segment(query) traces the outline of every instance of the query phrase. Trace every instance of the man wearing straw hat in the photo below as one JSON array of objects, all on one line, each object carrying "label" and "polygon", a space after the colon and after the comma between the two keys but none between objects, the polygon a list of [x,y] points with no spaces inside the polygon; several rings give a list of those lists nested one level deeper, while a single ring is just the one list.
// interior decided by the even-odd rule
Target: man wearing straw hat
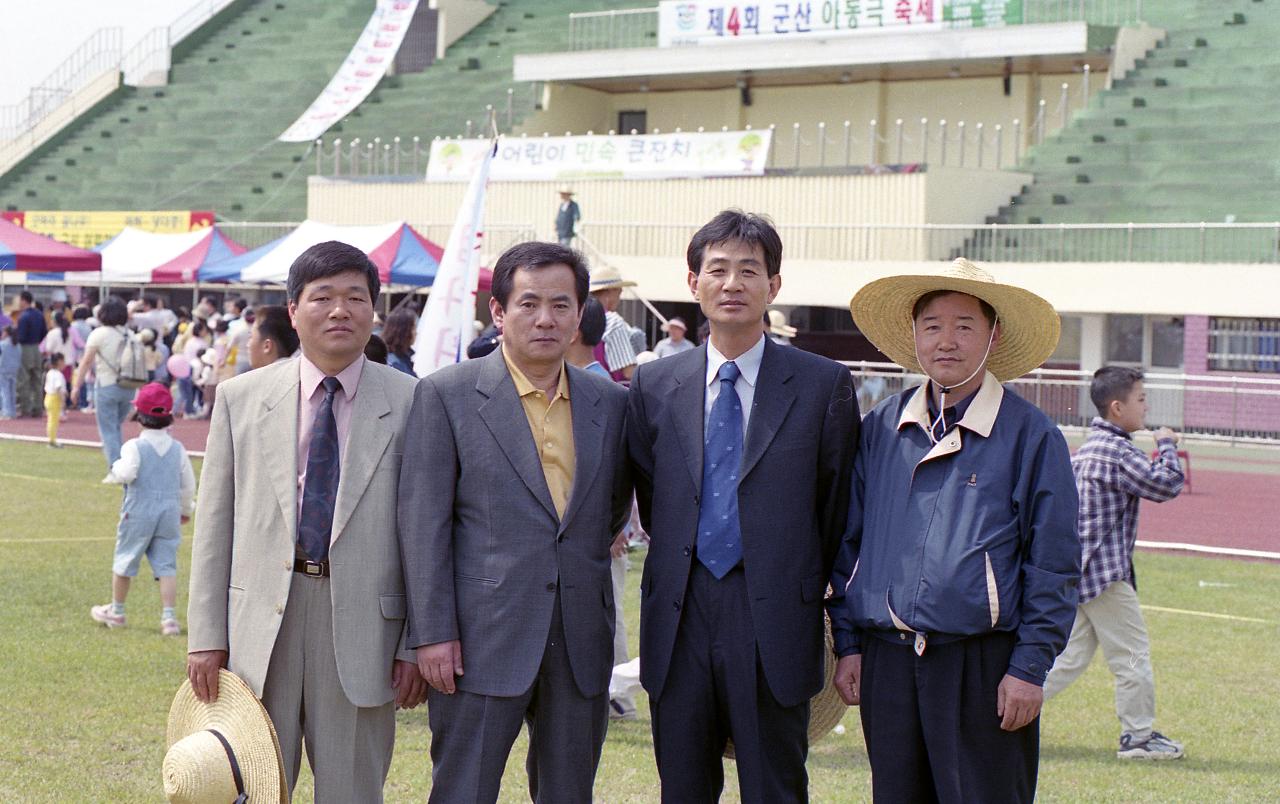
[{"label": "man wearing straw hat", "polygon": [[850,373],[834,361],[768,341],[761,328],[764,311],[781,288],[782,243],[771,222],[759,216],[728,209],[694,234],[687,252],[690,291],[710,323],[709,338],[696,349],[643,365],[633,380],[627,425],[641,518],[651,540],[641,588],[641,681],[649,694],[654,745],[664,802],[715,802],[725,783],[722,754],[732,739],[742,801],[772,804],[808,801],[807,757],[811,699],[823,688],[824,624],[822,600],[848,511],[849,476],[859,423]]},{"label": "man wearing straw hat", "polygon": [[1039,366],[1055,350],[1061,324],[1049,303],[1024,289],[998,283],[985,271],[961,258],[935,276],[893,276],[867,284],[850,303],[855,324],[882,352],[909,371],[924,373],[927,382],[884,400],[865,418],[855,466],[848,528],[833,573],[830,607],[838,665],[835,684],[847,704],[860,704],[875,801],[1033,801],[1036,783],[1042,684],[1071,629],[1076,605],[1080,555],[1076,531],[1077,497],[1064,438],[1049,417],[1001,385]]},{"label": "man wearing straw hat", "polygon": [[635,371],[637,351],[631,340],[631,330],[629,324],[617,311],[623,289],[636,286],[636,282],[624,279],[616,267],[609,265],[599,265],[590,272],[590,293],[606,310],[606,328],[600,347],[604,357],[604,364],[614,379],[623,382],[628,382]]},{"label": "man wearing straw hat", "polygon": [[694,349],[696,345],[686,338],[687,325],[681,317],[672,317],[662,325],[662,330],[668,333],[667,337],[660,340],[653,349],[654,354],[659,358],[670,356]]},{"label": "man wearing straw hat", "polygon": [[559,189],[560,202],[555,221],[555,227],[558,241],[561,246],[568,247],[577,234],[581,217],[580,207],[573,199],[574,193],[572,189],[566,186]]},{"label": "man wearing straw hat", "polygon": [[765,331],[772,341],[781,345],[790,345],[791,341],[798,333],[797,327],[789,326],[786,314],[780,310],[772,309],[767,312],[767,320],[765,324]]}]

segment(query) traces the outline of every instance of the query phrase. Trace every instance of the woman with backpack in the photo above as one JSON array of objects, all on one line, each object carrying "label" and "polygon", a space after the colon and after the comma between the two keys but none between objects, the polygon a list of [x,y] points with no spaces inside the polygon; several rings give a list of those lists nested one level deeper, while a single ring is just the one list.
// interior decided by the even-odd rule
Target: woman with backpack
[{"label": "woman with backpack", "polygon": [[85,352],[76,373],[72,391],[72,399],[76,397],[87,373],[92,368],[96,374],[95,393],[95,414],[108,469],[119,459],[122,442],[122,423],[128,414],[136,389],[146,382],[145,359],[141,344],[134,340],[127,328],[128,314],[125,303],[114,295],[101,304],[98,314],[101,325],[91,333],[86,343]]}]

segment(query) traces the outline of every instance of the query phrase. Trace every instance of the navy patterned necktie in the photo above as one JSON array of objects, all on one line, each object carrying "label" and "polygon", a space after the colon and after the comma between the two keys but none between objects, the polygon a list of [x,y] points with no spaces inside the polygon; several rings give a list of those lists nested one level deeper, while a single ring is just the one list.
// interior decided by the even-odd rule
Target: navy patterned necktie
[{"label": "navy patterned necktie", "polygon": [[319,562],[327,559],[335,505],[339,482],[340,468],[337,427],[333,407],[336,392],[342,388],[341,383],[336,377],[325,377],[322,382],[325,393],[312,426],[299,524],[299,544],[311,560]]},{"label": "navy patterned necktie", "polygon": [[697,555],[700,562],[717,578],[723,578],[743,558],[737,492],[743,440],[741,403],[734,385],[741,372],[733,361],[723,363],[717,374],[720,389],[708,418],[704,440],[702,490],[698,520]]}]

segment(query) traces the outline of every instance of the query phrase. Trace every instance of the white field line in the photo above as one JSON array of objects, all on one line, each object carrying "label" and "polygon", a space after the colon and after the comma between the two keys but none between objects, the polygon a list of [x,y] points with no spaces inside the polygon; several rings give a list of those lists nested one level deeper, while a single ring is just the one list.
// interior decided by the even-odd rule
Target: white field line
[{"label": "white field line", "polygon": [[[7,433],[0,433],[0,440],[8,440],[35,443],[47,443],[47,436],[30,436]],[[86,447],[100,450],[102,446],[101,442],[59,438],[58,443],[65,446]],[[204,451],[187,450],[187,456],[204,458]]]},{"label": "white field line", "polygon": [[1141,604],[1140,608],[1151,611],[1196,616],[1217,619],[1264,624],[1270,624],[1270,620],[1217,613],[1197,611]]},{"label": "white field line", "polygon": [[1155,549],[1183,551],[1215,555],[1280,560],[1280,552],[1264,551],[1240,548],[1221,547],[1188,543],[1139,540],[1135,543],[1139,547]]},{"label": "white field line", "polygon": [[55,478],[35,476],[4,472],[0,472],[0,477],[28,481],[34,481],[56,483],[69,482],[62,478]]},{"label": "white field line", "polygon": [[0,544],[32,544],[55,543],[98,542],[108,541],[113,542],[117,540],[113,535],[109,537],[61,537],[41,538],[19,539],[0,539]]}]

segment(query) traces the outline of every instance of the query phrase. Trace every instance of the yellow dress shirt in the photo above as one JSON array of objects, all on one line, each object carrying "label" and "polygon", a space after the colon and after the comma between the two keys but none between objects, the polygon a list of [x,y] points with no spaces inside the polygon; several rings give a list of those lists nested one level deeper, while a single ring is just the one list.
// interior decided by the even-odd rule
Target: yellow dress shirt
[{"label": "yellow dress shirt", "polygon": [[503,349],[503,356],[527,417],[534,443],[537,449],[545,480],[558,515],[563,518],[574,480],[575,455],[567,369],[563,363],[560,370],[559,382],[555,397],[549,400],[544,392],[534,387],[525,375],[511,361]]}]

